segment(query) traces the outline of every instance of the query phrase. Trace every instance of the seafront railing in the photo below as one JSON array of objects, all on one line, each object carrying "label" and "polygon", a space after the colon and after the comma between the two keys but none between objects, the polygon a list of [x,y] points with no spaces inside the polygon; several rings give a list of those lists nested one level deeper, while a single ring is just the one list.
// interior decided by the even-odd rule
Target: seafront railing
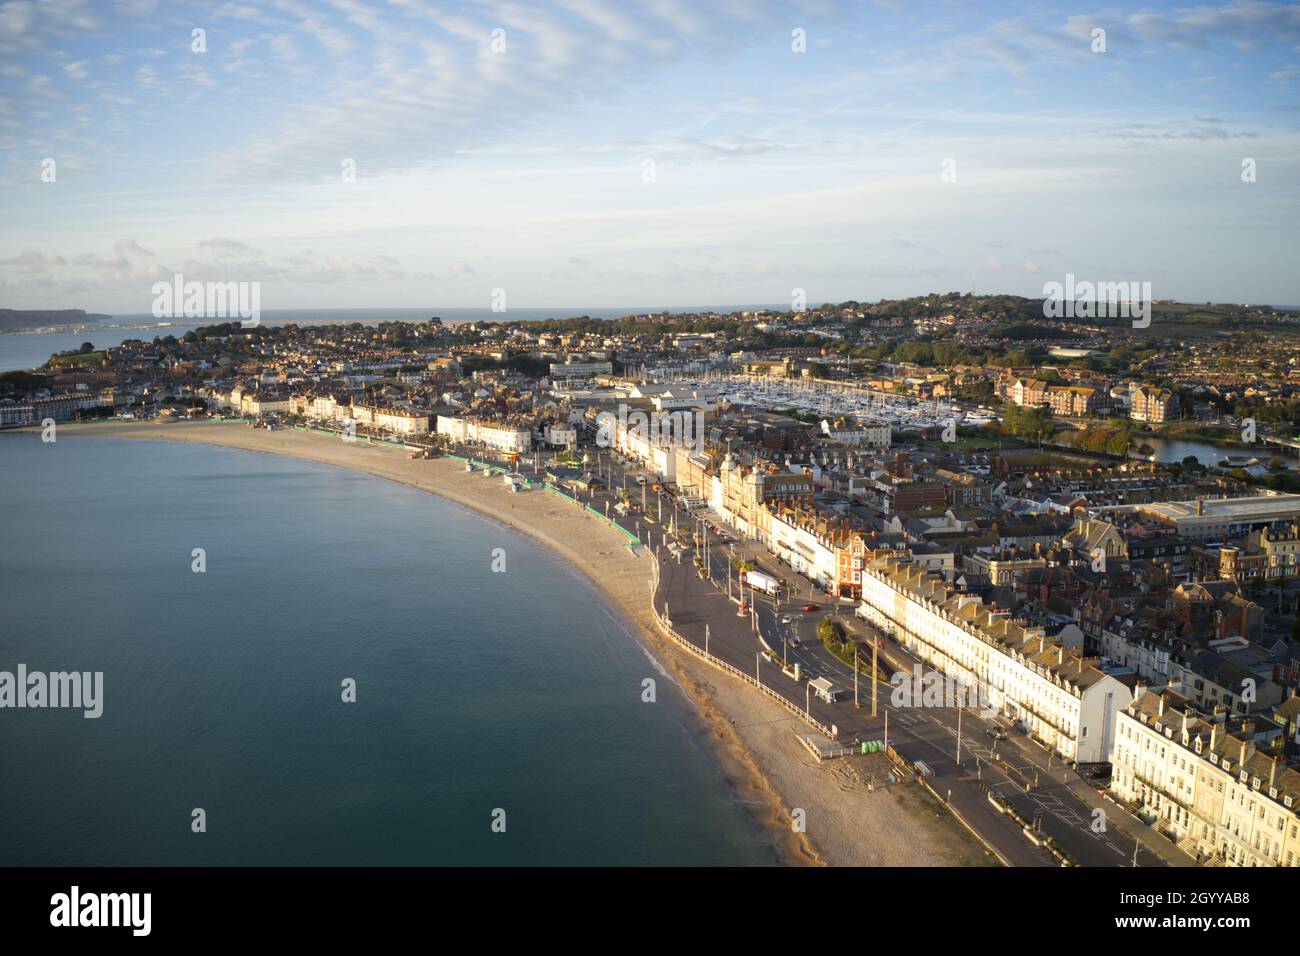
[{"label": "seafront railing", "polygon": [[658,610],[655,603],[660,581],[659,560],[650,549],[645,548],[652,565],[652,583],[650,599],[650,608],[662,631],[683,648],[698,658],[736,677],[778,703],[794,715],[828,738],[834,739],[831,728],[813,718],[795,703],[747,673],[707,651],[682,636]]}]

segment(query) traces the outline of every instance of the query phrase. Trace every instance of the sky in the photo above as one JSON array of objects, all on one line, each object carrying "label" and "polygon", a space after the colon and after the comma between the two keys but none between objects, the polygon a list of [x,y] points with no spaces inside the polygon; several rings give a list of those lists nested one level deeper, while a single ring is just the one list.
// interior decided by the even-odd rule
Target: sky
[{"label": "sky", "polygon": [[259,282],[261,308],[480,307],[646,307],[767,302],[872,300],[954,290],[1039,296],[1048,281],[1150,281],[1155,299],[1300,304],[1300,5],[1263,2],[1106,5],[1041,3],[627,0],[320,0],[187,3],[182,0],[0,0],[0,307],[148,313],[156,281]]}]

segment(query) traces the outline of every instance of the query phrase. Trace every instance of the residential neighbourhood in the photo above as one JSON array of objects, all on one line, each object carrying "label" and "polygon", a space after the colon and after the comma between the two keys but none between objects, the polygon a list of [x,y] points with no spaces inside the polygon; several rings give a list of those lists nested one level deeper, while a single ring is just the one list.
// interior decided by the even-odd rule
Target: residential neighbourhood
[{"label": "residential neighbourhood", "polygon": [[[1195,863],[1298,866],[1298,750],[1300,503],[1286,455],[1300,397],[1300,348],[1256,357],[1272,376],[1223,375],[1194,342],[1175,357],[1142,341],[1124,342],[1098,363],[1086,347],[1010,353],[980,321],[950,324],[943,348],[924,339],[925,317],[965,316],[972,302],[934,298],[896,305],[893,318],[852,304],[805,313],[643,315],[616,321],[425,323],[245,329],[234,323],[54,357],[43,369],[5,375],[0,424],[10,426],[100,418],[240,420],[253,427],[305,429],[403,445],[418,458],[463,451],[506,462],[511,490],[528,491],[530,471],[577,496],[611,495],[613,517],[648,542],[654,525],[675,554],[705,547],[675,516],[679,507],[702,517],[723,540],[752,548],[758,564],[778,568],[854,624],[844,640],[889,646],[978,694],[982,713],[1094,785]],[[1240,456],[1170,461],[1143,452],[1144,426],[1209,419],[1235,428],[1251,414],[1278,453],[1262,471],[1239,468]],[[818,684],[818,697],[838,707],[837,694]],[[1095,429],[1110,436],[1097,448],[1085,439]],[[801,588],[773,583],[791,601]]]}]

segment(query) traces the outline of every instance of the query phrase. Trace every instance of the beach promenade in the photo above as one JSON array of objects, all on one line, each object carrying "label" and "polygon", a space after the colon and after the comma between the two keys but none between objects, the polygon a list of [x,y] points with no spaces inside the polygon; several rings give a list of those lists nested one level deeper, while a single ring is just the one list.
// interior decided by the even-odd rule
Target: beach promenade
[{"label": "beach promenade", "polygon": [[[976,840],[914,787],[880,787],[860,765],[868,758],[819,762],[794,738],[808,727],[787,709],[726,674],[687,654],[664,636],[651,611],[651,565],[643,548],[632,548],[626,535],[562,497],[540,489],[512,493],[500,477],[468,472],[454,459],[411,460],[401,448],[340,440],[335,436],[289,429],[266,431],[231,422],[172,423],[105,422],[59,426],[58,440],[79,440],[84,436],[207,444],[285,456],[359,471],[421,489],[457,503],[541,541],[581,570],[669,672],[694,704],[708,729],[709,743],[739,797],[771,831],[784,859],[795,864],[952,866],[987,864],[991,858]],[[794,832],[791,821],[793,809],[802,810],[807,832]]]}]

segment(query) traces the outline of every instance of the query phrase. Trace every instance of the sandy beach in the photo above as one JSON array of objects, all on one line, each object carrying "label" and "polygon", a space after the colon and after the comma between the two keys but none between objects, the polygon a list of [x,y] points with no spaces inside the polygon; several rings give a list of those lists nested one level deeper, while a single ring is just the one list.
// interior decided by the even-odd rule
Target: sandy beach
[{"label": "sandy beach", "polygon": [[[912,866],[989,865],[995,861],[975,839],[914,784],[886,785],[883,756],[852,756],[820,764],[796,742],[794,732],[804,727],[786,711],[727,675],[679,650],[660,630],[650,609],[650,567],[646,556],[634,555],[621,534],[551,492],[512,493],[501,479],[467,473],[460,463],[446,459],[410,460],[403,450],[301,431],[253,429],[237,423],[151,423],[107,422],[58,425],[58,441],[90,436],[208,444],[286,456],[362,472],[422,489],[491,517],[541,541],[582,571],[656,658],[677,680],[701,715],[715,753],[738,796],[771,831],[783,861],[806,865]],[[792,809],[803,809],[807,833],[792,832]]]}]

